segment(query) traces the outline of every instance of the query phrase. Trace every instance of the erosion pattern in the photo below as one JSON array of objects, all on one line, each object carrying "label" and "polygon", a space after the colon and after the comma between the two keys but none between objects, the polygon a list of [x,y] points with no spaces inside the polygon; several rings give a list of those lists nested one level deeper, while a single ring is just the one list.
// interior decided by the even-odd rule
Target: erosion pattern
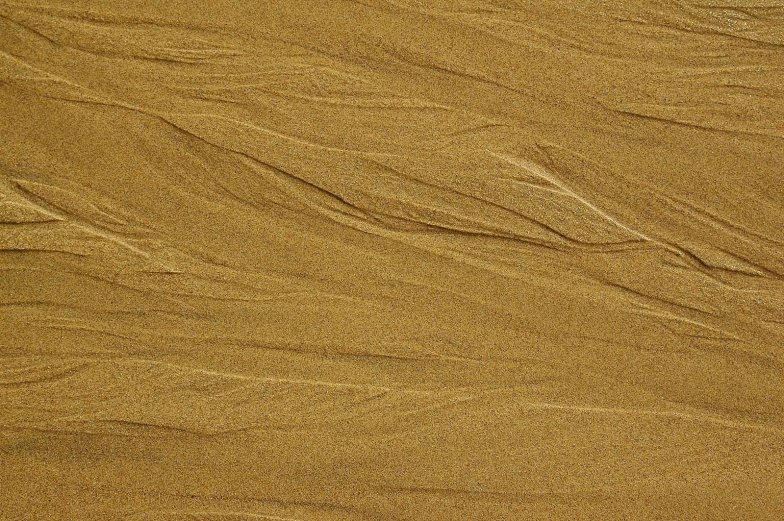
[{"label": "erosion pattern", "polygon": [[784,4],[771,0],[489,1],[273,1],[2,0],[0,15],[0,520],[177,520],[738,519],[779,520],[784,514]]}]

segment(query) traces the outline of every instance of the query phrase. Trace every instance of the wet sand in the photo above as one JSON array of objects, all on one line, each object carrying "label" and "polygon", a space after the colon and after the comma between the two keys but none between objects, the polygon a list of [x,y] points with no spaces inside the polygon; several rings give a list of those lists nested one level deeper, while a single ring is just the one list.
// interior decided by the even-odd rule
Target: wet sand
[{"label": "wet sand", "polygon": [[784,3],[772,0],[634,1],[238,1],[1,0],[0,16],[0,520],[244,521],[530,519],[631,519],[780,520],[784,514]]}]

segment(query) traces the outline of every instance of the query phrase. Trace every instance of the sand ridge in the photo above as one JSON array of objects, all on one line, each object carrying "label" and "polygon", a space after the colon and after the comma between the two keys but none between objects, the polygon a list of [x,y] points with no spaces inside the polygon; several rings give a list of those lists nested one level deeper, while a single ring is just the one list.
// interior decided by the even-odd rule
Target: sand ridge
[{"label": "sand ridge", "polygon": [[676,2],[323,0],[309,2],[0,0],[0,519],[163,520],[781,519],[784,514],[784,140],[784,3],[750,0]]}]

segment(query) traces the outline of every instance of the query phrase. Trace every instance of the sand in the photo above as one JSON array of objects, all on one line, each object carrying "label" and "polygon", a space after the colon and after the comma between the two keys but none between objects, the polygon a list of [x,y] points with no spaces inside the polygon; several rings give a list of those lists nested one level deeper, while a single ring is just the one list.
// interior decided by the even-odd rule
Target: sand
[{"label": "sand", "polygon": [[250,521],[255,520],[784,520],[784,3],[777,0],[628,1],[438,0],[286,1],[1,0],[0,19],[0,520]]}]

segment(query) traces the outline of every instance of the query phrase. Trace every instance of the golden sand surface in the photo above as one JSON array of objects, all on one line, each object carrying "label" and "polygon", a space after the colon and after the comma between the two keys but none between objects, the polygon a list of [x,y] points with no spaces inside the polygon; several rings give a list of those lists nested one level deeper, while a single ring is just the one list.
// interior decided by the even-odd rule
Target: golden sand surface
[{"label": "golden sand surface", "polygon": [[784,513],[784,2],[777,0],[354,0],[263,1],[231,0],[0,0],[0,520],[252,521],[419,520],[782,520]]}]

